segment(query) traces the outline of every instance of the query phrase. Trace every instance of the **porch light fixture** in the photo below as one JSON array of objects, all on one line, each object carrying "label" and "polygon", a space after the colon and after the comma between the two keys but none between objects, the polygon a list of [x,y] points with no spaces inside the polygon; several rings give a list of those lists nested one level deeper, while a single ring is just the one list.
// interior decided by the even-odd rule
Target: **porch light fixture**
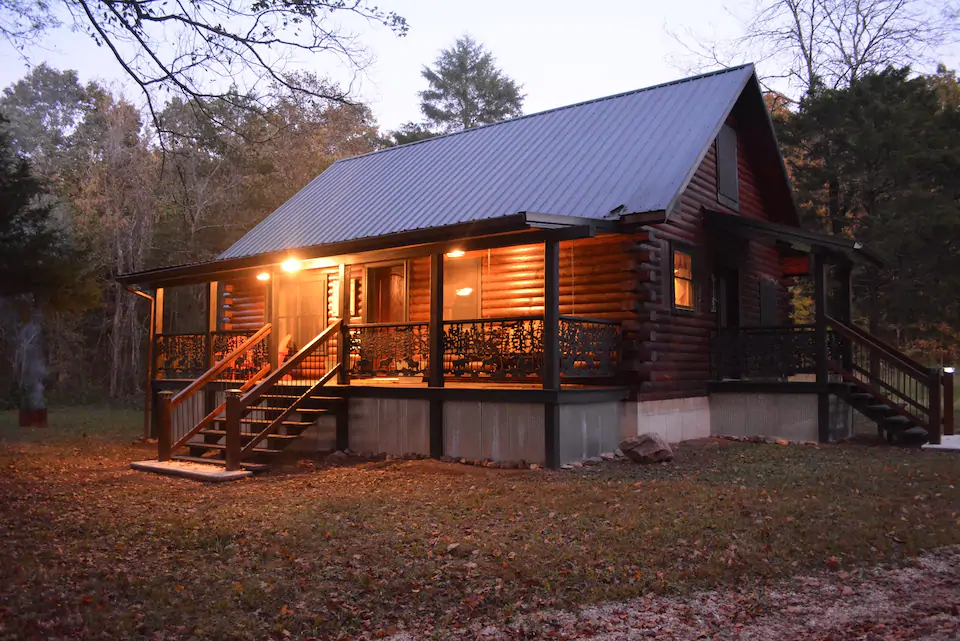
[{"label": "porch light fixture", "polygon": [[459,250],[454,250],[447,253],[445,254],[449,258],[456,258],[463,257],[466,253],[462,250],[457,249]]},{"label": "porch light fixture", "polygon": [[270,274],[266,272],[261,272],[263,273],[260,273],[256,276],[257,280],[262,281],[266,281],[270,279]]},{"label": "porch light fixture", "polygon": [[281,267],[283,271],[289,273],[293,273],[299,271],[301,266],[300,261],[294,258],[289,258],[281,263]]},{"label": "porch light fixture", "polygon": [[955,372],[955,367],[953,366],[947,366],[943,368],[944,373],[949,374],[954,374]]},{"label": "porch light fixture", "polygon": [[456,290],[456,296],[468,296],[473,293],[473,289],[470,287],[464,287]]}]

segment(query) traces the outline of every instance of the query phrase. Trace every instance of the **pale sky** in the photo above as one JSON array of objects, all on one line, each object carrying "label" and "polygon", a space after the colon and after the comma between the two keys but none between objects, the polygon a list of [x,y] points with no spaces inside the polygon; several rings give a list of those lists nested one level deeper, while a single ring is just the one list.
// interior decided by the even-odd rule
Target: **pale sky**
[{"label": "pale sky", "polygon": [[[720,2],[708,0],[611,0],[591,2],[568,0],[489,0],[483,3],[436,0],[382,0],[379,5],[405,16],[411,28],[407,36],[399,39],[384,28],[361,23],[354,28],[376,60],[354,85],[357,97],[371,105],[381,129],[393,129],[405,121],[420,120],[418,92],[426,87],[419,74],[422,66],[433,62],[441,48],[449,47],[460,34],[468,33],[483,44],[495,55],[501,69],[521,84],[527,96],[523,111],[530,113],[687,76],[696,63],[668,32],[690,30],[708,38],[728,38],[739,34],[740,24]],[[97,47],[87,36],[62,29],[46,38],[43,47],[27,51],[32,63],[44,61],[58,69],[75,68],[83,81],[95,79],[118,88],[138,104],[143,103],[134,86],[124,76],[107,50]],[[0,45],[0,86],[10,85],[29,70],[18,54],[5,44]],[[297,68],[310,69],[323,76],[349,82],[350,76],[331,59],[318,57],[294,61]],[[942,58],[955,69],[960,56],[955,48]],[[750,5],[743,5],[743,13],[748,15]]]}]

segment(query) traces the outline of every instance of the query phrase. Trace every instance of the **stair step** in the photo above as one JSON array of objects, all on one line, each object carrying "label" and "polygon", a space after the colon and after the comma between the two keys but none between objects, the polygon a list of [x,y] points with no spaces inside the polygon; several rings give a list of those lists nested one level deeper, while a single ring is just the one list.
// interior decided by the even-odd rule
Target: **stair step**
[{"label": "stair step", "polygon": [[[192,448],[203,448],[213,450],[224,451],[227,445],[190,442],[187,445]],[[270,448],[256,447],[251,450],[256,453],[265,454],[270,454],[272,455],[281,453],[283,450]]]},{"label": "stair step", "polygon": [[914,426],[914,422],[910,419],[901,415],[894,415],[896,416],[891,416],[884,419],[884,423],[888,426],[898,429],[903,429],[909,427]]},{"label": "stair step", "polygon": [[[207,429],[198,433],[201,435],[208,435],[221,437],[225,437],[227,433],[223,430]],[[296,435],[275,434],[270,434],[264,438],[286,440],[294,440],[300,436]],[[257,435],[253,433],[241,433],[241,438],[249,440]]]},{"label": "stair step", "polygon": [[850,398],[853,400],[874,400],[874,395],[866,392],[855,392],[850,394]]},{"label": "stair step", "polygon": [[[180,461],[225,466],[227,462],[221,458],[212,458],[183,455],[174,455],[170,458]],[[241,469],[249,470],[254,472],[265,471],[270,467],[266,464],[246,462],[240,462]]]},{"label": "stair step", "polygon": [[[244,418],[240,420],[241,424],[260,425],[268,425],[274,421],[270,419],[254,419]],[[308,427],[315,423],[312,421],[298,421],[284,420],[281,424],[285,426]],[[219,417],[212,420],[215,423],[226,423],[226,417]]]},{"label": "stair step", "polygon": [[887,413],[892,414],[896,412],[887,405],[883,404],[877,404],[875,405],[870,405],[863,409],[870,412],[879,413]]}]

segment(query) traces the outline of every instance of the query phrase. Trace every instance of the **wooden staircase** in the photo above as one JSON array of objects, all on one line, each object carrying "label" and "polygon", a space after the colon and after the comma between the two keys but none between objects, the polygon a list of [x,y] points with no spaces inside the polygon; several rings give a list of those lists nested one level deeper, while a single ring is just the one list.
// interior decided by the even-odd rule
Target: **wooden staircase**
[{"label": "wooden staircase", "polygon": [[921,442],[940,443],[941,434],[953,434],[953,392],[952,377],[946,377],[940,368],[929,368],[856,326],[842,323],[828,316],[826,320],[833,339],[833,349],[828,362],[830,373],[841,382],[836,387],[838,396],[854,409],[876,423],[879,435],[884,436],[891,442]]},{"label": "wooden staircase", "polygon": [[[310,391],[310,385],[286,385],[275,393],[262,395],[258,403],[246,408],[246,415],[239,418],[241,452],[268,427],[268,432],[249,450],[249,458],[240,462],[241,468],[258,471],[264,469],[308,428],[312,426],[323,416],[333,416],[340,421],[346,409],[344,398],[312,393],[291,412],[290,407]],[[171,459],[226,466],[226,427],[227,419],[225,415],[214,418],[210,427],[201,429],[186,445],[189,454],[173,455]],[[287,417],[274,425],[275,418],[284,413]]]},{"label": "wooden staircase", "polygon": [[[323,416],[335,416],[338,435],[343,433],[347,416],[345,399],[325,393],[322,388],[339,372],[338,350],[329,345],[332,338],[339,339],[341,321],[337,320],[273,371],[268,363],[240,386],[225,391],[225,400],[173,443],[171,436],[171,415],[191,397],[209,389],[221,373],[260,342],[267,339],[272,329],[268,324],[177,395],[169,393],[161,397],[159,412],[158,458],[161,462],[171,460],[224,466],[228,470],[262,471],[292,443]],[[183,447],[188,453],[174,453]]]}]

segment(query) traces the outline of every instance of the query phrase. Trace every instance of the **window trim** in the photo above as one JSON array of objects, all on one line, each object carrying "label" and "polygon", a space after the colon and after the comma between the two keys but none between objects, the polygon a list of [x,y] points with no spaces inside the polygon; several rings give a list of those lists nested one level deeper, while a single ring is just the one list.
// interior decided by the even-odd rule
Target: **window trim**
[{"label": "window trim", "polygon": [[[697,258],[693,245],[671,241],[669,245],[669,251],[670,305],[673,312],[681,314],[696,314],[699,290],[697,282]],[[676,282],[677,278],[690,282],[692,290],[692,307],[677,306],[676,297]],[[675,275],[675,256],[678,252],[690,256],[691,274],[689,279]]]}]

